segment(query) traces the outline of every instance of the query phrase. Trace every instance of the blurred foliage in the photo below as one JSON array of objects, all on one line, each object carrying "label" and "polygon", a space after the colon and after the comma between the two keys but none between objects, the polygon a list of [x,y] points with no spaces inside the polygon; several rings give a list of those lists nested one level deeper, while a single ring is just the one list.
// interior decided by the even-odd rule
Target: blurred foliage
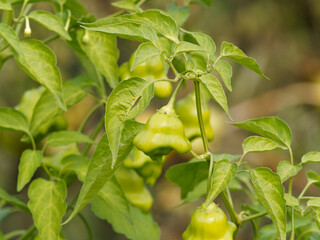
[{"label": "blurred foliage", "polygon": [[[309,151],[319,151],[320,139],[320,0],[281,0],[214,0],[210,7],[195,5],[191,7],[191,15],[183,27],[193,32],[198,30],[211,35],[218,47],[223,40],[233,42],[249,55],[257,59],[263,71],[271,80],[267,81],[246,69],[233,64],[233,92],[228,94],[233,120],[240,121],[248,118],[266,115],[277,115],[289,124],[293,132],[293,151],[297,157]],[[154,191],[155,201],[153,208],[154,215],[163,232],[162,239],[179,239],[186,226],[193,211],[198,202],[175,208],[180,202],[178,187],[168,182],[162,177],[157,183]],[[18,141],[23,135],[6,131],[0,131],[0,186],[12,194],[16,194],[17,166],[21,153],[26,146]],[[14,106],[18,104],[25,90],[36,87],[37,83],[29,79],[11,59],[4,64],[0,72],[0,106]],[[215,154],[223,152],[237,154],[241,152],[241,143],[248,134],[225,123],[227,119],[212,101],[212,123],[216,137],[210,147]],[[55,40],[48,45],[56,53],[63,80],[69,79],[83,72],[79,62],[74,54],[62,40]],[[108,239],[126,239],[116,235],[108,224],[95,218],[86,207],[83,212],[88,219],[93,230],[94,239],[103,239],[108,234]],[[262,154],[249,154],[248,161],[255,159],[255,164],[268,166],[274,170],[278,161],[288,158],[281,150],[270,153]],[[111,1],[97,0],[83,0],[84,5],[99,18],[117,12],[116,8],[110,5]],[[6,232],[19,228],[28,228],[30,217],[23,213],[16,213],[0,223],[0,229]],[[84,111],[88,111],[92,103],[85,99],[72,109],[74,114],[66,114],[70,129],[75,129]],[[63,227],[67,239],[85,239],[86,232],[80,219],[78,219]],[[125,40],[118,40],[120,52],[119,64],[126,62],[139,44]],[[51,34],[40,25],[32,23],[33,38],[44,39]],[[154,1],[148,1],[142,6],[144,9],[153,8],[165,9],[171,1]],[[174,164],[185,160],[172,154],[165,165],[165,169]],[[251,231],[250,225],[243,227],[238,239],[247,239],[246,232]],[[160,108],[166,101],[163,100],[153,100],[153,111]],[[37,3],[37,9],[51,10],[49,3]],[[303,184],[295,180],[294,185],[296,191],[300,191]],[[243,193],[239,192],[236,198],[242,200],[238,202],[246,202]],[[188,85],[183,93],[181,97],[188,93]],[[73,193],[78,192],[77,186],[73,186]],[[319,195],[314,189],[310,188],[314,195]],[[92,119],[92,126],[97,123]],[[151,115],[146,112],[143,116]],[[89,125],[87,131],[91,130]]]}]

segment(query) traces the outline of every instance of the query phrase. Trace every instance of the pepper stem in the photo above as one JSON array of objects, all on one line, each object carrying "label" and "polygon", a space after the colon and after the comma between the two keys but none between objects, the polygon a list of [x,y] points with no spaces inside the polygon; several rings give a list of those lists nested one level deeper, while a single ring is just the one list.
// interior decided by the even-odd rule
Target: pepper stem
[{"label": "pepper stem", "polygon": [[173,93],[167,105],[165,105],[169,108],[168,109],[170,108],[173,109],[176,99],[178,92],[184,81],[184,79],[182,79],[178,84]]}]

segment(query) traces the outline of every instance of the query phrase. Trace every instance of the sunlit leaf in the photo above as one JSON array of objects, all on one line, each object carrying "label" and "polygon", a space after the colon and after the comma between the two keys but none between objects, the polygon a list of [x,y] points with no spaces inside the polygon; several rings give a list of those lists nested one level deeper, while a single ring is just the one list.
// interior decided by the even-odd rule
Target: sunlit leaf
[{"label": "sunlit leaf", "polygon": [[280,236],[280,240],[286,240],[286,202],[284,198],[284,189],[281,183],[281,180],[279,176],[271,171],[269,168],[258,168],[250,170],[250,177],[252,181],[258,199],[262,204],[271,218]]},{"label": "sunlit leaf", "polygon": [[6,0],[0,0],[0,9],[3,10],[7,11],[11,11],[13,10],[11,5],[10,2],[9,2]]},{"label": "sunlit leaf", "polygon": [[131,67],[130,71],[131,71],[137,66],[144,63],[149,61],[155,57],[160,57],[158,56],[162,53],[150,42],[145,42],[147,43],[142,43],[138,48],[136,52],[135,51],[134,61]]},{"label": "sunlit leaf", "polygon": [[258,64],[255,59],[247,56],[243,51],[233,44],[224,41],[221,46],[220,52],[221,56],[226,57],[248,68],[257,73],[261,76],[267,79],[270,79],[264,75],[261,70]]},{"label": "sunlit leaf", "polygon": [[88,136],[76,131],[57,131],[59,132],[54,132],[49,135],[46,141],[47,146],[48,145],[55,146],[63,146],[74,143],[82,143],[80,142],[87,143],[93,143],[92,139],[89,137]]},{"label": "sunlit leaf", "polygon": [[307,202],[307,207],[315,207],[320,208],[320,197],[314,197],[310,198]]},{"label": "sunlit leaf", "polygon": [[198,51],[205,52],[205,51],[201,46],[191,43],[185,41],[181,41],[175,48],[175,55],[176,55],[180,53],[187,52],[191,52]]},{"label": "sunlit leaf", "polygon": [[278,118],[276,117],[260,117],[262,118],[250,119],[249,120],[242,122],[237,123],[233,123],[231,124],[235,126],[252,132],[262,136],[270,139],[289,148],[291,143],[291,131],[287,124]]},{"label": "sunlit leaf", "polygon": [[52,240],[57,240],[59,236],[61,228],[61,222],[62,218],[65,213],[67,206],[64,200],[65,200],[67,193],[67,188],[65,182],[61,180],[59,181],[50,181],[40,178],[38,178],[32,182],[29,188],[28,193],[29,199],[28,206],[31,212],[33,217],[34,223],[39,232],[39,236],[43,239]]},{"label": "sunlit leaf", "polygon": [[289,194],[285,193],[284,196],[285,202],[286,200],[286,205],[291,206],[299,206],[299,200],[293,196]]},{"label": "sunlit leaf", "polygon": [[305,163],[320,163],[320,152],[308,152],[310,153],[305,153],[307,154],[303,155],[301,162],[302,164]]},{"label": "sunlit leaf", "polygon": [[258,136],[251,136],[247,138],[246,138],[242,145],[243,152],[246,154],[246,153],[255,152],[262,152],[271,151],[277,149],[285,149],[287,148],[280,145],[276,142],[270,139]]},{"label": "sunlit leaf", "polygon": [[17,53],[22,54],[21,48],[20,47],[20,43],[16,33],[14,31],[9,25],[2,23],[0,23],[0,36],[4,38],[7,42]]},{"label": "sunlit leaf", "polygon": [[294,165],[287,161],[280,161],[277,167],[277,173],[280,177],[281,178],[281,182],[283,182],[290,178],[291,177],[295,176],[302,168],[302,167],[300,164]]},{"label": "sunlit leaf", "polygon": [[139,11],[140,9],[134,2],[133,0],[124,0],[120,1],[116,1],[111,3],[111,5],[116,7],[130,11]]},{"label": "sunlit leaf", "polygon": [[223,60],[218,60],[213,66],[214,70],[220,75],[225,85],[229,91],[232,91],[231,81],[232,73],[232,69],[231,65],[227,62]]},{"label": "sunlit leaf", "polygon": [[26,149],[22,154],[19,165],[19,170],[17,187],[17,191],[21,191],[24,186],[30,181],[34,174],[37,169],[41,166],[42,156],[42,151],[37,151],[29,149]]},{"label": "sunlit leaf", "polygon": [[52,13],[40,10],[35,10],[28,14],[28,17],[33,20],[39,23],[48,29],[54,32],[55,32],[67,40],[71,41],[71,38],[67,31],[64,28],[63,22],[57,17],[54,15]]},{"label": "sunlit leaf", "polygon": [[313,184],[319,188],[320,188],[320,176],[316,173],[312,171],[309,171],[307,175],[308,182],[311,184]]},{"label": "sunlit leaf", "polygon": [[0,128],[2,128],[10,130],[21,131],[27,133],[29,133],[29,127],[28,122],[25,116],[20,112],[12,108],[3,107],[1,108],[0,109]]}]

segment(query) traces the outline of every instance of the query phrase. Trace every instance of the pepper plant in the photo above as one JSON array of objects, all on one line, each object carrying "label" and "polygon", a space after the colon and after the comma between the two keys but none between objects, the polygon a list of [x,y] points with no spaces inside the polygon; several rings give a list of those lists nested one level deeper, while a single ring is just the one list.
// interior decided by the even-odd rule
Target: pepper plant
[{"label": "pepper plant", "polygon": [[[320,186],[320,176],[311,170],[307,175],[307,184],[299,195],[293,195],[292,188],[295,175],[308,164],[320,162],[320,152],[308,152],[300,160],[294,158],[291,147],[291,131],[287,124],[277,117],[270,116],[239,122],[233,122],[229,112],[225,89],[231,92],[232,62],[242,65],[266,79],[255,59],[248,56],[234,44],[224,41],[218,49],[213,39],[209,35],[184,29],[183,24],[188,18],[190,4],[211,4],[211,0],[184,1],[182,6],[173,3],[165,10],[143,8],[144,0],[122,0],[111,3],[120,11],[100,19],[89,13],[79,0],[0,0],[1,20],[0,27],[0,67],[12,58],[25,73],[39,84],[38,88],[25,91],[17,107],[0,107],[0,128],[22,132],[21,140],[29,146],[22,152],[18,169],[17,196],[10,195],[4,189],[0,189],[0,221],[5,221],[7,215],[16,210],[24,211],[32,216],[33,222],[29,229],[5,233],[0,231],[0,240],[17,237],[21,240],[41,239],[46,240],[64,239],[63,228],[79,214],[88,230],[88,239],[93,239],[89,222],[81,215],[81,211],[88,203],[95,215],[111,224],[115,232],[134,240],[151,239],[160,239],[160,230],[150,211],[153,200],[150,191],[160,174],[167,155],[171,152],[190,153],[190,161],[172,166],[165,174],[167,179],[179,185],[182,201],[187,202],[205,196],[205,202],[194,211],[190,224],[182,235],[183,240],[237,239],[237,234],[246,223],[251,223],[253,230],[252,239],[320,239],[320,198],[304,195],[311,185]],[[256,134],[245,139],[242,145],[243,155],[214,154],[210,151],[209,143],[214,137],[210,122],[208,103],[210,99],[214,100],[230,119],[230,124]],[[86,74],[69,79],[62,79],[55,54],[46,44],[61,38],[76,55]],[[288,151],[287,159],[279,162],[276,173],[267,167],[251,168],[244,160],[249,153],[279,150]],[[87,96],[95,100],[95,106],[89,111],[76,131],[67,130],[68,124],[63,114]],[[118,64],[119,52],[116,41],[120,38],[138,42],[139,46],[127,62]],[[149,105],[154,95],[167,99],[167,104],[163,106],[144,124],[135,120]],[[252,202],[241,209],[234,208],[234,190],[243,190]],[[45,39],[33,39],[32,22],[38,22],[53,33]],[[85,127],[95,112],[102,109],[106,110],[92,133],[85,134]],[[193,89],[185,99],[176,102],[177,95],[189,81],[193,84]],[[83,184],[76,198],[70,199],[68,188],[74,184],[76,179]],[[192,149],[191,141],[200,137],[203,143],[203,153],[197,155]],[[220,195],[228,212],[223,212],[214,201]],[[26,188],[29,196],[27,202],[19,200],[19,193]],[[40,9],[38,1],[52,7],[52,12]],[[261,225],[260,219],[270,219],[273,224]],[[53,156],[48,153],[51,148],[55,148]],[[38,169],[43,169],[42,174],[35,174]]]}]

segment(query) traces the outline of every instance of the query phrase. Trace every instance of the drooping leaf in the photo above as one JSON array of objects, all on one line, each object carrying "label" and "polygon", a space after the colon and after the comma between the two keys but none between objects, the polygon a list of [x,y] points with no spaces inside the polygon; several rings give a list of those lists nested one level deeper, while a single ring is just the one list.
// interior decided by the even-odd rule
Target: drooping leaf
[{"label": "drooping leaf", "polygon": [[66,111],[66,107],[65,103],[63,99],[63,94],[61,77],[60,72],[56,64],[56,56],[45,44],[40,41],[36,40],[26,40],[20,43],[20,48],[23,54],[15,54],[16,61],[25,72],[33,79],[38,82],[50,91],[55,97],[57,103],[60,108]]},{"label": "drooping leaf", "polygon": [[11,5],[10,2],[9,2],[6,0],[0,0],[0,9],[3,10],[7,11],[11,11],[13,10]]},{"label": "drooping leaf", "polygon": [[29,199],[28,206],[31,212],[33,217],[34,223],[39,233],[40,239],[54,240],[58,240],[61,228],[61,222],[62,218],[65,213],[67,206],[64,200],[65,200],[67,193],[67,188],[65,182],[61,180],[59,181],[49,181],[44,179],[38,178],[32,182],[29,188],[28,193]]},{"label": "drooping leaf", "polygon": [[88,38],[85,42],[83,41],[84,31],[77,31],[77,39],[79,44],[81,48],[96,67],[103,75],[106,79],[111,88],[113,88],[117,85],[118,81],[118,67],[117,63],[119,55],[119,52],[117,46],[117,42],[115,37],[111,35],[99,32],[91,31],[87,31]]},{"label": "drooping leaf", "polygon": [[271,151],[277,149],[285,149],[287,148],[280,145],[276,142],[270,139],[258,136],[251,136],[247,138],[246,138],[242,145],[242,147],[244,154],[246,154],[252,152],[262,152]]},{"label": "drooping leaf", "polygon": [[287,161],[280,161],[277,167],[277,174],[280,176],[281,180],[282,183],[291,177],[295,176],[302,168],[302,167],[300,164],[294,165]]},{"label": "drooping leaf", "polygon": [[160,232],[159,228],[155,222],[154,222],[150,213],[144,213],[140,210],[133,206],[129,202],[122,191],[120,185],[116,181],[114,177],[108,181],[98,193],[96,197],[91,201],[92,211],[100,218],[108,221],[116,232],[124,234],[128,238],[133,240],[137,240],[160,239]]},{"label": "drooping leaf", "polygon": [[213,66],[214,70],[220,75],[225,85],[229,91],[232,91],[231,81],[232,73],[232,69],[231,65],[227,62],[223,60],[218,60]]},{"label": "drooping leaf", "polygon": [[188,18],[190,14],[190,10],[187,6],[183,6],[169,5],[167,9],[167,12],[172,19],[176,22],[177,27],[181,27]]},{"label": "drooping leaf", "polygon": [[92,200],[104,185],[106,181],[110,179],[121,164],[124,159],[129,153],[131,150],[133,145],[132,142],[135,135],[142,129],[143,125],[137,122],[131,120],[126,122],[122,132],[121,139],[121,143],[117,157],[116,165],[112,165],[112,156],[108,138],[105,134],[99,142],[95,151],[95,152],[90,161],[85,180],[82,187],[75,207],[73,211],[65,223],[69,222],[88,202]]},{"label": "drooping leaf", "polygon": [[133,0],[124,0],[120,1],[116,1],[111,3],[111,5],[125,10],[132,11],[140,11],[140,8],[135,4]]},{"label": "drooping leaf", "polygon": [[5,189],[0,188],[0,199],[1,199],[6,202],[28,213],[30,213],[30,211],[27,205],[23,202],[17,198],[11,195],[4,190]]},{"label": "drooping leaf", "polygon": [[[139,114],[148,106],[149,102],[153,96],[153,81],[147,81],[143,79],[134,77],[120,82],[110,95],[107,101],[106,106],[105,125],[106,131],[109,141],[111,151],[112,155],[112,166],[115,165],[117,158],[120,145],[120,140],[122,131],[124,127],[126,121],[133,118]],[[137,105],[134,104],[141,98]]]},{"label": "drooping leaf", "polygon": [[144,63],[149,61],[153,58],[159,56],[161,52],[159,51],[157,47],[156,47],[150,42],[145,42],[147,43],[142,43],[138,48],[135,54],[134,61],[131,67],[130,71],[131,71],[137,66]]},{"label": "drooping leaf", "polygon": [[231,124],[235,126],[250,131],[259,135],[270,139],[289,148],[291,143],[291,131],[287,124],[278,118],[276,117],[260,117],[262,118],[250,119],[249,120],[242,122],[237,123],[233,123]]},{"label": "drooping leaf", "polygon": [[108,33],[121,38],[137,41],[141,42],[150,41],[156,46],[157,46],[158,41],[158,37],[155,31],[151,28],[145,25],[138,23],[133,22],[128,19],[129,20],[121,21],[118,23],[110,23],[103,25],[98,26],[84,25],[84,28],[88,29],[88,30],[101,32]]},{"label": "drooping leaf", "polygon": [[216,50],[216,46],[214,42],[210,36],[205,34],[201,32],[192,32],[184,30],[182,31],[192,36],[200,46],[204,49],[207,54],[209,59],[213,61],[216,58],[214,54],[215,54]]},{"label": "drooping leaf", "polygon": [[[30,127],[32,134],[36,134],[38,130],[43,124],[57,116],[64,111],[56,105],[53,95],[47,91],[42,94],[33,111],[32,119],[30,125]],[[75,78],[65,82],[63,87],[64,91],[63,97],[67,107],[73,106],[81,100],[87,95],[86,89],[93,85],[93,83],[90,78],[85,77],[81,76],[76,78]]]},{"label": "drooping leaf", "polygon": [[76,131],[57,131],[59,132],[54,132],[49,135],[46,141],[46,145],[57,146],[63,146],[74,143],[82,143],[80,142],[87,143],[93,143],[93,140],[89,137],[88,136]]},{"label": "drooping leaf", "polygon": [[312,171],[309,171],[307,175],[308,182],[309,184],[313,184],[319,188],[320,188],[320,176],[316,173]]},{"label": "drooping leaf", "polygon": [[218,79],[212,75],[207,73],[203,73],[199,78],[201,82],[204,86],[209,92],[210,93],[212,98],[221,106],[229,117],[230,117],[229,110],[225,93]]},{"label": "drooping leaf", "polygon": [[301,162],[302,164],[307,163],[320,163],[320,152],[311,152],[304,154],[301,160]]},{"label": "drooping leaf", "polygon": [[29,133],[29,127],[28,122],[25,116],[20,112],[12,108],[3,107],[1,108],[0,109],[0,129],[2,128],[10,130],[21,131],[27,133]]},{"label": "drooping leaf", "polygon": [[154,10],[148,10],[141,12],[120,16],[124,19],[126,19],[140,23],[146,25],[165,37],[177,43],[179,42],[178,35],[179,34],[178,29],[174,20],[168,15],[166,13],[156,9],[152,9]]},{"label": "drooping leaf", "polygon": [[299,204],[299,200],[293,196],[289,194],[285,193],[284,196],[285,202],[286,200],[286,205],[291,206],[297,206],[298,208]]},{"label": "drooping leaf", "polygon": [[215,163],[211,181],[211,187],[206,200],[207,203],[211,203],[225,188],[235,176],[237,172],[237,164],[235,163],[231,164],[228,160],[222,160]]},{"label": "drooping leaf", "polygon": [[0,36],[4,38],[7,42],[17,53],[22,54],[20,47],[20,43],[16,33],[14,31],[9,25],[2,23],[0,23]]},{"label": "drooping leaf", "polygon": [[250,177],[254,187],[256,195],[257,195],[258,199],[262,204],[271,218],[279,234],[281,240],[286,240],[286,202],[284,198],[284,189],[281,183],[281,180],[279,176],[271,171],[269,168],[257,168],[250,170]]},{"label": "drooping leaf", "polygon": [[68,33],[65,29],[63,23],[59,18],[52,14],[52,13],[40,10],[35,10],[28,14],[28,17],[33,20],[37,22],[45,27],[50,30],[57,33],[58,34],[65,39],[70,41],[71,39],[70,35]]},{"label": "drooping leaf", "polygon": [[165,175],[167,179],[177,184],[181,189],[181,198],[183,199],[187,197],[188,193],[195,189],[196,186],[202,181],[207,178],[208,174],[208,169],[209,167],[207,162],[205,161],[196,161],[194,162],[190,162],[178,164],[171,167],[166,171],[166,175]]},{"label": "drooping leaf", "polygon": [[17,187],[17,191],[21,191],[26,184],[30,181],[38,167],[42,166],[41,165],[42,157],[42,151],[37,151],[29,149],[26,149],[22,154],[19,165],[19,170]]},{"label": "drooping leaf", "polygon": [[184,41],[181,41],[175,48],[175,55],[186,52],[191,52],[198,51],[205,52],[205,48],[204,50],[201,46],[195,44]]},{"label": "drooping leaf", "polygon": [[221,56],[226,57],[246,67],[255,72],[261,76],[267,79],[270,79],[264,75],[261,70],[258,64],[255,59],[247,56],[243,51],[233,44],[224,41],[221,46],[220,52]]}]

